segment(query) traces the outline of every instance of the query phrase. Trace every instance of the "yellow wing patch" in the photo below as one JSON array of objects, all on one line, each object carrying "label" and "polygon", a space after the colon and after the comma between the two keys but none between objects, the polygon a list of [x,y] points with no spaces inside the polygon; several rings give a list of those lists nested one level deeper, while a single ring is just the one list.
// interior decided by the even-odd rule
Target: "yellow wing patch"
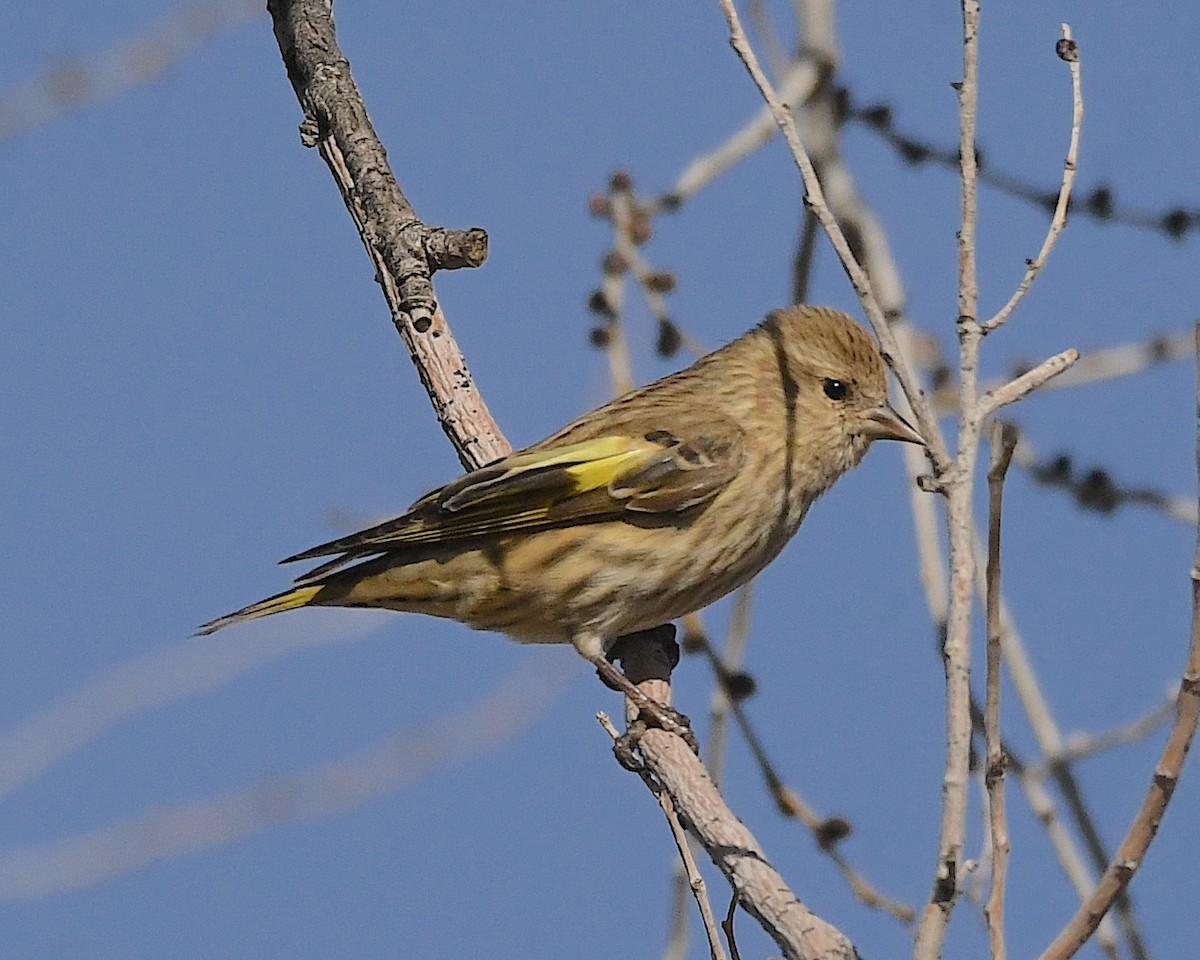
[{"label": "yellow wing patch", "polygon": [[452,542],[540,528],[565,522],[652,513],[678,512],[708,501],[731,480],[740,464],[740,450],[728,441],[686,443],[661,429],[642,436],[607,436],[564,446],[523,451],[472,472],[419,499],[406,514],[356,534],[305,551],[283,562],[342,554],[298,579],[299,584],[310,583],[354,560],[410,546]]}]

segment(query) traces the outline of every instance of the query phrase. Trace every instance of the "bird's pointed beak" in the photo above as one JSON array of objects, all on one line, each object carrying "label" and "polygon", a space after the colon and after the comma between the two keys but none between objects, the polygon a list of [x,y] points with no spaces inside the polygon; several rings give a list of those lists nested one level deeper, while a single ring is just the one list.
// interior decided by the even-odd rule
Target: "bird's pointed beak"
[{"label": "bird's pointed beak", "polygon": [[925,445],[923,437],[902,417],[890,406],[890,405],[886,404],[869,412],[862,434],[870,440],[888,439]]}]

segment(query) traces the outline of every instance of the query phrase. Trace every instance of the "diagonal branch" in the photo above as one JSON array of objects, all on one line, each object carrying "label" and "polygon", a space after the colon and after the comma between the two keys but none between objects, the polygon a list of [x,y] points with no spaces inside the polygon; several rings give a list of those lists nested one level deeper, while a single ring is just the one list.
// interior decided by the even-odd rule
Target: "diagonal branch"
[{"label": "diagonal branch", "polygon": [[465,467],[477,467],[508,453],[511,449],[470,377],[465,362],[434,295],[431,279],[434,270],[480,265],[486,257],[486,234],[481,230],[455,231],[426,225],[417,216],[396,181],[335,35],[330,4],[324,0],[270,0],[268,7],[288,75],[306,116],[301,135],[308,146],[316,145],[331,170],[375,268],[395,324],[428,393],[442,427]]},{"label": "diagonal branch", "polygon": [[[1190,574],[1192,582],[1192,619],[1190,644],[1177,699],[1175,720],[1154,772],[1148,791],[1127,832],[1090,898],[1084,903],[1042,955],[1039,960],[1067,960],[1086,942],[1114,902],[1125,890],[1143,861],[1146,851],[1154,838],[1175,788],[1200,718],[1200,538],[1198,538],[1196,557]],[[1200,476],[1200,322],[1196,326],[1197,364],[1197,471]]]}]

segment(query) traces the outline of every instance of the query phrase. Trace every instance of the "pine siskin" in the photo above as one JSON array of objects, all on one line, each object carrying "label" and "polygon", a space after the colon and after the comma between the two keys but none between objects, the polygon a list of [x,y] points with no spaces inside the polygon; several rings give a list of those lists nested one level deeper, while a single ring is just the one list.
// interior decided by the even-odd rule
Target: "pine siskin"
[{"label": "pine siskin", "polygon": [[884,365],[873,339],[849,317],[832,309],[803,306],[774,311],[755,329],[689,367],[588,413],[549,438],[453,481],[417,501],[399,518],[294,555],[283,562],[334,556],[296,581],[294,588],[202,626],[200,635],[240,622],[305,606],[380,607],[458,620],[476,629],[500,631],[522,642],[570,643],[595,664],[619,636],[661,625],[710,604],[753,577],[775,557],[796,531],[813,501],[859,461],[876,438],[922,443],[921,436],[888,405]]}]

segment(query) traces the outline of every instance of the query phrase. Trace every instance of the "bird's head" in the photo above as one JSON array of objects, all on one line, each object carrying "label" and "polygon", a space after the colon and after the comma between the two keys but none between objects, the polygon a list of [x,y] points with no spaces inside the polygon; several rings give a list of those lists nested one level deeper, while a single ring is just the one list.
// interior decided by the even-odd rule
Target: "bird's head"
[{"label": "bird's head", "polygon": [[[828,308],[800,306],[773,311],[763,326],[775,342],[786,390],[794,394],[795,423],[792,431],[797,442],[807,447],[807,458],[819,457],[831,480],[860,461],[872,441],[887,439],[923,444],[923,438],[889,404],[884,362],[872,336],[845,313]],[[805,451],[797,451],[803,459]]]}]

